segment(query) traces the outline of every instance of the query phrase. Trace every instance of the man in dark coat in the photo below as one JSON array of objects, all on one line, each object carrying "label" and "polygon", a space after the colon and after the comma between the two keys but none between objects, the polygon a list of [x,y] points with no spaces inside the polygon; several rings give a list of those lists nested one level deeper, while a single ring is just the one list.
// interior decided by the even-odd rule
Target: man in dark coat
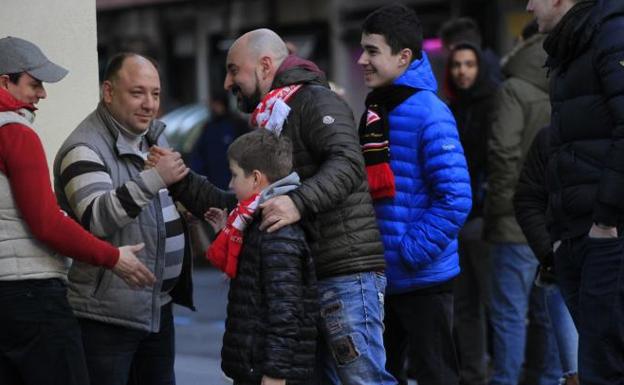
[{"label": "man in dark coat", "polygon": [[609,0],[587,1],[563,0],[530,0],[526,9],[535,14],[541,31],[550,33],[544,45],[549,56],[547,64],[551,74],[550,96],[553,109],[549,135],[550,153],[546,173],[546,182],[549,194],[549,213],[554,220],[550,230],[551,240],[562,240],[561,246],[555,252],[554,262],[557,278],[567,304],[578,328],[580,337],[579,360],[579,376],[582,384],[622,384],[624,377],[624,271],[622,264],[624,257],[624,247],[620,232],[623,224],[624,204],[624,41],[624,2]]}]

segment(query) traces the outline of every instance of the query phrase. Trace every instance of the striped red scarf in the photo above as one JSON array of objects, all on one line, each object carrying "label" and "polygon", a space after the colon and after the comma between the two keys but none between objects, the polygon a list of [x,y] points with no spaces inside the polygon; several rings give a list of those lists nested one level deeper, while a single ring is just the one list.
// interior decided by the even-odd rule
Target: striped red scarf
[{"label": "striped red scarf", "polygon": [[365,163],[370,193],[373,199],[393,198],[396,192],[394,175],[390,166],[389,128],[388,117],[391,111],[416,92],[415,88],[404,86],[392,85],[373,90],[366,98],[366,110],[360,122],[359,133],[360,141]]},{"label": "striped red scarf", "polygon": [[245,228],[252,222],[254,213],[258,206],[260,195],[256,194],[246,200],[239,202],[237,206],[229,214],[225,228],[219,234],[213,243],[211,244],[206,252],[206,257],[211,263],[224,272],[231,278],[235,278],[237,273],[238,259],[243,243],[243,236]]},{"label": "striped red scarf", "polygon": [[283,125],[290,111],[290,107],[285,103],[304,85],[300,84],[296,84],[275,89],[266,94],[251,115],[251,127],[264,128],[274,132],[279,136],[283,127]]}]

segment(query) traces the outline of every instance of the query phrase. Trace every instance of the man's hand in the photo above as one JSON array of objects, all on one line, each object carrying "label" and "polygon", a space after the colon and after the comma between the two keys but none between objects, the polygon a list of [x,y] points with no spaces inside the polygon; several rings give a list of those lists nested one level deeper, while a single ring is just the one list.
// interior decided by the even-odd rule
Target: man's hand
[{"label": "man's hand", "polygon": [[301,215],[290,197],[283,195],[268,200],[260,205],[262,212],[262,221],[260,226],[260,230],[266,230],[270,233],[278,230],[283,227],[297,222],[301,219]]},{"label": "man's hand", "polygon": [[589,238],[617,238],[618,236],[617,228],[615,227],[606,226],[594,223],[591,228],[588,234]]},{"label": "man's hand", "polygon": [[222,230],[225,226],[227,221],[228,213],[226,209],[219,209],[214,207],[210,207],[204,214],[204,218],[211,226],[214,230],[215,234]]},{"label": "man's hand", "polygon": [[136,245],[119,247],[120,254],[118,261],[112,270],[117,275],[127,283],[131,288],[139,288],[152,285],[155,283],[156,279],[150,270],[142,263],[136,257],[135,253],[143,249],[144,244],[140,244]]},{"label": "man's hand", "polygon": [[184,163],[180,153],[162,149],[152,150],[154,147],[151,148],[146,163],[146,167],[154,167],[163,180],[167,187],[181,180],[188,174],[190,170]]},{"label": "man's hand", "polygon": [[261,381],[261,385],[284,385],[286,384],[286,380],[284,379],[277,379],[269,377],[265,375],[266,376],[263,376]]},{"label": "man's hand", "polygon": [[145,162],[145,167],[146,169],[155,167],[161,157],[167,155],[175,153],[172,149],[160,147],[155,145],[150,147],[149,152],[147,158]]}]

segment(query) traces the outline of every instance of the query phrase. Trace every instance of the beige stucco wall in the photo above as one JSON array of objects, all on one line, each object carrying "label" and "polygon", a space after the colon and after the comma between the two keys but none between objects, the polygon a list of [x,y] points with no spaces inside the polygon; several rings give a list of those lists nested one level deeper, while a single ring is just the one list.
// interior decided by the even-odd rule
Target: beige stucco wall
[{"label": "beige stucco wall", "polygon": [[0,37],[10,35],[24,38],[37,44],[50,59],[71,71],[61,82],[53,84],[45,84],[48,97],[39,103],[35,125],[44,145],[50,165],[62,142],[73,129],[96,105],[98,98],[98,76],[96,22],[95,0],[1,0],[0,25]]}]

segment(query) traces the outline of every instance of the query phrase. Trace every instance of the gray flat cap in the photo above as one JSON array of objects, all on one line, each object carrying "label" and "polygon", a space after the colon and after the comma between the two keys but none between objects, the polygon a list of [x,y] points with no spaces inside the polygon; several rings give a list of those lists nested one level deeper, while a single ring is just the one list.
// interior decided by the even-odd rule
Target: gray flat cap
[{"label": "gray flat cap", "polygon": [[43,82],[53,83],[59,81],[67,75],[68,71],[64,68],[50,61],[36,45],[24,39],[11,36],[0,39],[0,74],[6,74],[26,72],[33,77]]}]

